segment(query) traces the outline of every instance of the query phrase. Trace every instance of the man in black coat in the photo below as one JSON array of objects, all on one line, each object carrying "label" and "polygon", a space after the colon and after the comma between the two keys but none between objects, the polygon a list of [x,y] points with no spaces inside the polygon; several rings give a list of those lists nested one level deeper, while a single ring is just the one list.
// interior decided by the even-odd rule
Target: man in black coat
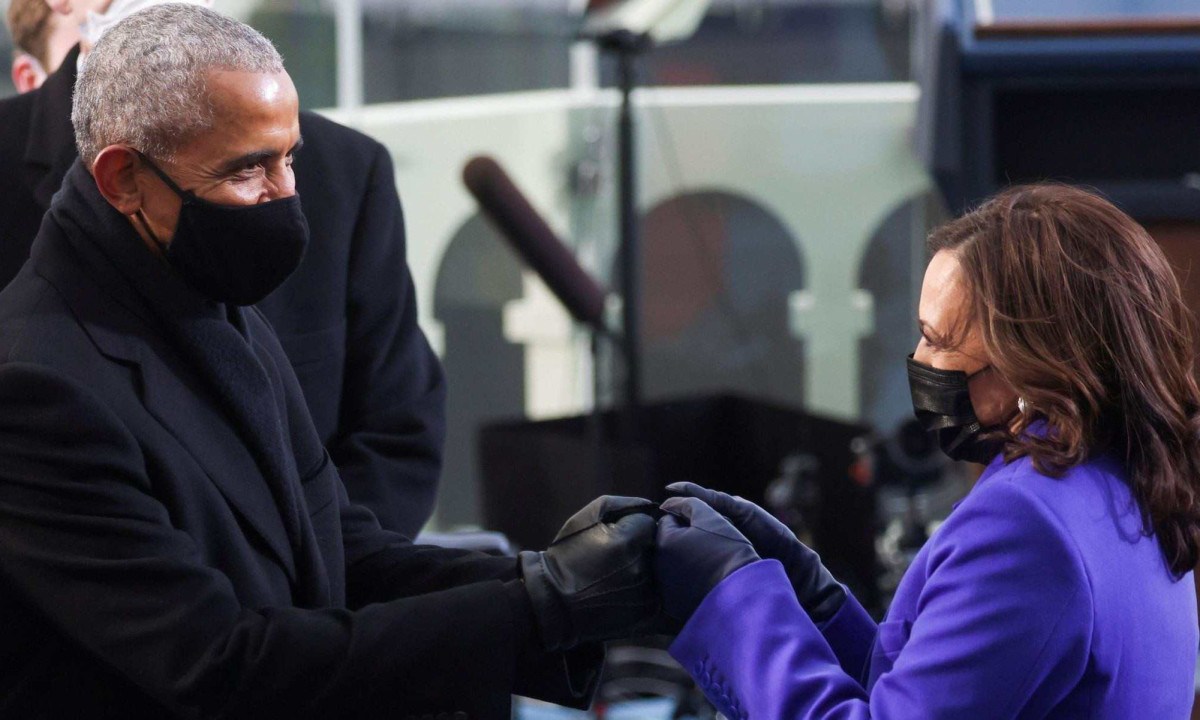
[{"label": "man in black coat", "polygon": [[[376,140],[306,111],[299,117],[305,147],[293,166],[313,240],[297,272],[257,306],[271,322],[298,377],[322,443],[327,447],[353,500],[373,510],[385,528],[413,537],[433,513],[444,437],[445,382],[441,367],[417,324],[414,286],[405,262],[404,226],[389,153]],[[29,256],[30,247],[52,198],[77,155],[70,115],[79,51],[78,45],[37,91],[0,101],[0,288],[9,283]],[[70,0],[55,5],[77,11],[106,4],[88,0]]]},{"label": "man in black coat", "polygon": [[513,691],[582,708],[589,700],[603,655],[600,641],[629,635],[655,616],[651,561],[655,522],[637,500],[604,498],[575,515],[545,553],[523,552],[519,560],[413,545],[406,537],[383,530],[369,510],[351,503],[314,426],[281,343],[253,303],[294,270],[309,236],[290,165],[300,136],[296,93],[273,46],[252,29],[204,8],[170,3],[132,14],[96,45],[80,77],[72,107],[81,157],[71,165],[33,244],[30,260],[0,296],[0,612],[5,628],[0,664],[0,716],[19,718],[400,717],[507,718]]}]

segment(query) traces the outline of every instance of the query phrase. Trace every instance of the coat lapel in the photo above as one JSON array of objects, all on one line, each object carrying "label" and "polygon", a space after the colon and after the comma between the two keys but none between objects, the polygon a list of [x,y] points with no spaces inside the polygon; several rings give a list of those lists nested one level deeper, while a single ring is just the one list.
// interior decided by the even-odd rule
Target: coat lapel
[{"label": "coat lapel", "polygon": [[66,173],[78,155],[71,120],[73,90],[76,78],[79,49],[77,44],[63,61],[59,69],[55,71],[35,93],[31,113],[30,131],[25,150],[25,172],[28,185],[32,188],[35,200],[43,211],[49,208],[53,196],[59,189]]},{"label": "coat lapel", "polygon": [[202,382],[164,341],[137,294],[112,266],[98,253],[84,268],[54,226],[46,222],[31,252],[38,271],[57,288],[101,353],[115,362],[136,366],[141,383],[138,392],[147,411],[189,452],[247,527],[253,529],[295,583],[295,561],[279,509],[261,471],[248,448]]},{"label": "coat lapel", "polygon": [[146,408],[194,457],[228,502],[265,542],[287,572],[291,581],[296,582],[295,558],[282,519],[281,512],[254,458],[221,409],[209,401],[207,389],[195,376],[179,373],[180,360],[160,355],[147,345],[141,361],[142,397]]}]

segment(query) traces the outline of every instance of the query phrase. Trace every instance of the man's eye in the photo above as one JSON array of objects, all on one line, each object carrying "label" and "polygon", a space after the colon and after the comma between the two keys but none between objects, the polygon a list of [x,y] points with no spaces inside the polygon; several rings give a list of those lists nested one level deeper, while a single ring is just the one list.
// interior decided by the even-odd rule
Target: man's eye
[{"label": "man's eye", "polygon": [[237,170],[231,175],[231,179],[238,182],[248,181],[254,179],[259,174],[257,171],[259,166],[249,165]]}]

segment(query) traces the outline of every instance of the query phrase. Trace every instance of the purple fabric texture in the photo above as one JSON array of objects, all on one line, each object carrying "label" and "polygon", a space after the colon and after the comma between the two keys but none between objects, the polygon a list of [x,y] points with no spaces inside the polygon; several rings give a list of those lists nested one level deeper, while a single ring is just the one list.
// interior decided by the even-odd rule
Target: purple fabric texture
[{"label": "purple fabric texture", "polygon": [[1155,539],[1142,533],[1139,511],[1117,463],[1104,459],[1088,462],[1055,479],[1040,475],[1025,458],[1006,465],[998,458],[917,556],[898,589],[885,621],[875,626],[855,601],[818,629],[800,609],[781,566],[776,561],[760,561],[731,574],[707,596],[671,647],[672,655],[691,672],[711,700],[731,720],[765,720],[899,718],[986,720],[1016,718],[1187,718],[1193,702],[1193,679],[1198,643],[1196,598],[1191,576],[1172,577]]}]

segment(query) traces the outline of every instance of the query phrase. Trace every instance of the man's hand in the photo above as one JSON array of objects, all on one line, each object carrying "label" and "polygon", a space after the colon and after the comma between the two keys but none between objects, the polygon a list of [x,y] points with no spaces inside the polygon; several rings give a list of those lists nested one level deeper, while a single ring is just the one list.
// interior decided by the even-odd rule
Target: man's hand
[{"label": "man's hand", "polygon": [[610,640],[631,636],[656,616],[658,608],[652,568],[657,509],[653,503],[643,499],[605,496],[592,502],[567,521],[549,548],[543,552],[521,552],[520,557],[521,574],[532,603],[543,646],[548,651],[564,651],[580,643]]},{"label": "man's hand", "polygon": [[752,545],[729,521],[703,502],[694,498],[670,498],[661,506],[665,514],[659,522],[656,572],[665,616],[680,623],[686,622],[710,591],[729,575],[744,566],[760,560]]},{"label": "man's hand", "polygon": [[761,557],[780,561],[783,565],[800,603],[814,623],[822,623],[833,617],[845,601],[846,591],[823,566],[817,553],[801,543],[785,525],[765,510],[746,500],[690,483],[683,482],[667,486],[667,491],[673,495],[699,499],[727,518],[752,544]]}]

